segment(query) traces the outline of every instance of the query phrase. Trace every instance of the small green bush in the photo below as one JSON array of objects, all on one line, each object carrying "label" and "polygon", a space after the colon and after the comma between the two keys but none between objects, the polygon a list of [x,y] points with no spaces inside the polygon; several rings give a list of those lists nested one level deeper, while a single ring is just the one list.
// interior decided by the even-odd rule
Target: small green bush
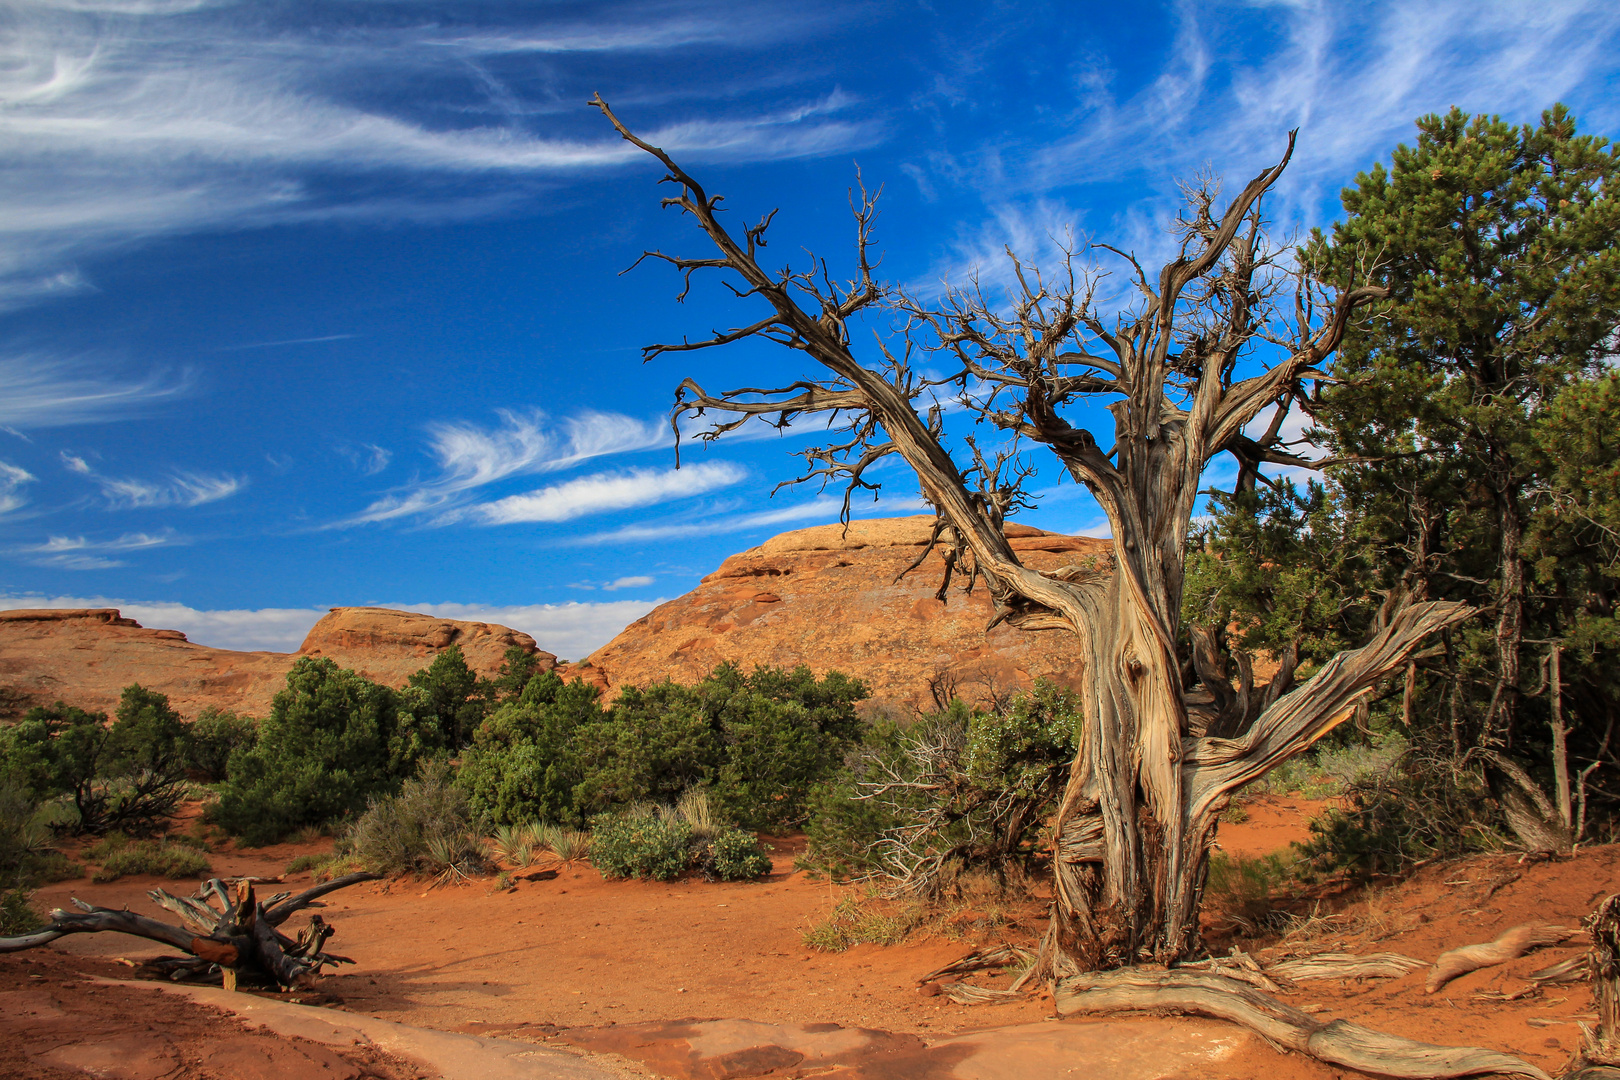
[{"label": "small green bush", "polygon": [[204,854],[191,847],[166,841],[140,841],[109,845],[104,841],[86,854],[101,860],[101,867],[92,875],[92,880],[100,883],[109,882],[126,875],[154,875],[174,879],[197,877],[211,868]]},{"label": "small green bush", "polygon": [[637,879],[670,880],[684,872],[693,862],[689,844],[692,836],[691,826],[676,817],[645,808],[633,808],[626,811],[597,818],[593,823],[590,848],[591,860],[603,877],[610,879],[633,878]]},{"label": "small green bush", "polygon": [[210,706],[197,715],[189,727],[186,765],[192,774],[209,783],[219,783],[227,778],[229,761],[232,754],[252,747],[257,738],[257,721],[250,717],[240,716],[233,712]]},{"label": "small green bush", "polygon": [[31,933],[45,924],[45,917],[32,902],[32,893],[20,886],[0,894],[0,937],[16,936]]},{"label": "small green bush", "polygon": [[754,880],[770,872],[772,865],[765,849],[754,835],[740,829],[724,827],[716,830],[701,854],[701,864],[706,877],[727,881]]},{"label": "small green bush", "polygon": [[20,886],[33,886],[78,877],[83,869],[52,848],[54,841],[52,825],[57,808],[49,805],[42,806],[18,785],[0,782],[0,882],[14,883]]},{"label": "small green bush", "polygon": [[881,910],[870,902],[864,903],[852,895],[841,900],[828,916],[803,933],[802,940],[807,947],[824,952],[842,952],[855,945],[862,944],[892,945],[901,942],[921,921],[920,907],[913,903],[896,912]]},{"label": "small green bush", "polygon": [[1207,909],[1221,912],[1240,927],[1251,930],[1259,929],[1297,889],[1302,867],[1299,861],[1278,853],[1252,857],[1216,852],[1211,856],[1204,895]]},{"label": "small green bush", "polygon": [[483,831],[464,790],[454,785],[454,769],[444,761],[423,762],[418,776],[405,782],[399,795],[375,798],[347,836],[346,850],[368,868],[381,873],[440,873],[451,870],[466,874],[481,870],[485,862],[482,846],[477,838]]}]

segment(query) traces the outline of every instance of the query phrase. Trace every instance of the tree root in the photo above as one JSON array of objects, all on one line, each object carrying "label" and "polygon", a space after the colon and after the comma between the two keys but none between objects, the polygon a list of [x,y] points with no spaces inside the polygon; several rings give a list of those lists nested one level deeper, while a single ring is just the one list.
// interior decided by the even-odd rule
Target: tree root
[{"label": "tree root", "polygon": [[1266,969],[1268,974],[1289,982],[1297,982],[1320,979],[1357,978],[1400,978],[1415,970],[1430,966],[1426,962],[1399,954],[1386,952],[1362,956],[1343,953],[1327,953],[1304,957],[1270,966]]},{"label": "tree root", "polygon": [[1425,993],[1433,994],[1451,980],[1475,970],[1513,960],[1538,947],[1560,943],[1579,933],[1576,929],[1538,924],[1525,924],[1506,930],[1491,942],[1465,946],[1447,951],[1439,957],[1425,984]]},{"label": "tree root", "polygon": [[1122,970],[1074,975],[1055,984],[1055,1003],[1058,1014],[1125,1011],[1164,1011],[1201,1015],[1226,1020],[1255,1031],[1273,1045],[1337,1065],[1379,1075],[1426,1080],[1492,1073],[1520,1075],[1546,1080],[1551,1078],[1538,1067],[1509,1055],[1476,1047],[1442,1047],[1377,1032],[1342,1020],[1319,1021],[1238,981],[1217,975],[1172,971]]},{"label": "tree root", "polygon": [[300,908],[319,906],[318,896],[382,875],[357,872],[313,888],[295,897],[283,892],[263,902],[256,899],[252,882],[241,879],[231,891],[218,878],[204,882],[196,895],[185,899],[155,888],[148,894],[158,905],[181,916],[187,926],[176,926],[132,913],[101,908],[74,898],[79,914],[55,909],[47,926],[32,934],[0,939],[0,954],[41,946],[71,933],[115,931],[157,941],[189,954],[185,957],[161,958],[148,966],[174,979],[197,978],[219,970],[227,987],[234,987],[238,975],[267,977],[280,986],[311,985],[324,965],[354,962],[322,950],[333,929],[317,914],[295,939],[282,934],[275,928]]}]

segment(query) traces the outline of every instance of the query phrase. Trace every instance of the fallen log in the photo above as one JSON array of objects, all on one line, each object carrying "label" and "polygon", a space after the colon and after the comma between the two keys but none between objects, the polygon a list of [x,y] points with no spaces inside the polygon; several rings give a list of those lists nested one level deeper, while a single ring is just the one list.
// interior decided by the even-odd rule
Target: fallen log
[{"label": "fallen log", "polygon": [[72,933],[117,932],[157,941],[183,951],[188,956],[157,958],[150,966],[173,979],[204,977],[218,972],[225,987],[234,988],[240,978],[288,987],[312,985],[323,966],[354,961],[324,951],[324,942],[334,931],[317,913],[295,939],[277,929],[293,912],[318,904],[319,897],[356,883],[382,877],[373,873],[356,873],[317,886],[295,897],[283,893],[262,902],[256,898],[253,881],[239,878],[230,892],[218,878],[205,881],[193,897],[178,897],[157,888],[147,894],[160,906],[181,916],[188,926],[177,926],[130,912],[101,908],[73,898],[78,913],[55,909],[47,926],[27,935],[0,939],[0,954],[35,948]]},{"label": "fallen log", "polygon": [[1125,1011],[1167,1011],[1224,1019],[1254,1031],[1277,1047],[1298,1052],[1323,1061],[1377,1075],[1427,1080],[1497,1073],[1552,1080],[1542,1069],[1515,1057],[1482,1048],[1437,1046],[1378,1032],[1339,1019],[1322,1022],[1243,983],[1222,976],[1173,970],[1124,969],[1070,976],[1055,984],[1055,1006],[1059,1015]]},{"label": "fallen log", "polygon": [[1489,942],[1459,947],[1443,953],[1437,960],[1425,984],[1425,993],[1432,994],[1457,977],[1485,967],[1497,965],[1515,959],[1536,948],[1563,942],[1578,933],[1577,929],[1539,924],[1525,924],[1508,929]]}]

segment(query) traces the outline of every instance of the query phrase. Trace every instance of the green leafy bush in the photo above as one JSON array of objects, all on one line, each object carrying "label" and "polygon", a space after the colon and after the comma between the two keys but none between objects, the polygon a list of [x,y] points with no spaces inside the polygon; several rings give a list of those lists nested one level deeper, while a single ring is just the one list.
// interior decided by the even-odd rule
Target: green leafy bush
[{"label": "green leafy bush", "polygon": [[415,873],[438,874],[449,869],[468,874],[481,869],[485,862],[479,839],[482,824],[473,812],[466,792],[455,785],[452,767],[443,761],[424,761],[417,777],[406,781],[398,795],[375,797],[347,836],[344,850],[368,868],[383,873]]},{"label": "green leafy bush", "polygon": [[1235,925],[1251,932],[1260,928],[1296,890],[1300,876],[1300,861],[1278,853],[1254,857],[1215,852],[1210,860],[1204,895],[1206,908],[1221,912]]},{"label": "green leafy bush", "polygon": [[25,888],[19,886],[4,892],[0,892],[0,937],[18,936],[30,933],[42,927],[46,921],[45,917],[32,902],[32,894]]},{"label": "green leafy bush", "polygon": [[275,695],[270,715],[259,727],[256,741],[233,752],[219,802],[210,809],[210,819],[252,846],[273,843],[305,826],[323,824],[363,810],[371,797],[390,792],[415,769],[417,741],[399,736],[396,693],[324,658],[301,657],[289,672],[286,687]]},{"label": "green leafy bush", "polygon": [[468,793],[475,808],[497,824],[520,825],[537,821],[578,824],[583,820],[575,804],[574,791],[587,765],[576,739],[579,729],[602,719],[598,688],[577,680],[567,685],[552,672],[532,677],[517,700],[502,705],[483,722],[463,756],[458,782]]},{"label": "green leafy bush", "polygon": [[1079,710],[1075,696],[1044,682],[999,710],[972,709],[959,700],[906,726],[882,719],[871,724],[860,747],[850,754],[841,773],[814,791],[806,833],[809,841],[801,866],[856,878],[886,876],[911,892],[930,896],[965,869],[980,868],[1000,875],[1035,858],[1038,832],[1060,793],[1077,745]]},{"label": "green leafy bush", "polygon": [[591,860],[604,878],[615,879],[624,878],[670,880],[687,870],[692,863],[691,826],[674,815],[661,814],[652,808],[633,808],[626,811],[601,816],[593,822],[590,850]]},{"label": "green leafy bush", "polygon": [[832,774],[861,730],[853,705],[868,693],[863,685],[834,672],[819,680],[805,667],[788,672],[762,667],[749,676],[733,665],[721,665],[708,679],[689,687],[668,682],[624,690],[610,708],[604,708],[596,689],[579,681],[566,685],[552,672],[531,677],[518,698],[499,707],[481,725],[463,759],[462,781],[478,806],[502,825],[538,821],[577,825],[588,818],[645,800],[671,803],[691,788],[706,787],[727,817],[750,826],[786,826],[803,820],[812,787]]},{"label": "green leafy bush", "polygon": [[100,868],[92,875],[92,880],[99,883],[112,881],[122,876],[152,875],[175,879],[196,877],[211,869],[205,854],[188,845],[163,841],[129,841],[118,835],[112,835],[85,852],[88,858],[101,862]]},{"label": "green leafy bush", "polygon": [[83,869],[53,848],[52,808],[41,805],[19,786],[0,779],[0,884],[30,887],[80,876]]},{"label": "green leafy bush", "polygon": [[76,832],[98,834],[114,829],[137,833],[151,832],[170,816],[185,794],[187,738],[186,727],[163,695],[134,684],[124,689],[113,723],[109,725],[105,714],[93,714],[62,703],[30,709],[19,724],[0,730],[0,759],[7,783],[20,787],[37,801],[65,795],[75,809],[75,819],[67,825]]},{"label": "green leafy bush", "polygon": [[770,858],[756,836],[741,829],[726,827],[716,831],[701,854],[701,866],[706,876],[725,881],[754,880],[770,872],[772,866]]},{"label": "green leafy bush", "polygon": [[227,778],[230,757],[237,752],[251,747],[257,739],[257,720],[210,706],[197,715],[189,727],[186,765],[192,774],[209,783],[219,783]]}]

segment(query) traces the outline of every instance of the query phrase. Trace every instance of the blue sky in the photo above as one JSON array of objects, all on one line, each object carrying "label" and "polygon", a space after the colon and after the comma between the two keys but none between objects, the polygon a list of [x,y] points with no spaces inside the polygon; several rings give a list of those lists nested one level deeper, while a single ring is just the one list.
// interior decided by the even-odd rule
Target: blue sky
[{"label": "blue sky", "polygon": [[[1598,134],[1620,129],[1620,11],[1610,2],[1069,4],[1017,3],[235,3],[177,0],[10,0],[0,13],[0,597],[5,607],[107,604],[212,645],[291,649],[328,605],[382,604],[510,623],[565,657],[579,658],[660,600],[682,594],[726,555],[786,529],[836,520],[836,500],[808,489],[771,493],[815,432],[733,438],[674,458],[666,418],[673,388],[689,374],[710,388],[791,382],[797,358],[756,344],[642,363],[640,346],[750,321],[750,310],[710,282],[679,305],[674,273],[650,264],[620,276],[645,247],[702,255],[701,238],[659,201],[657,165],[619,140],[585,101],[598,90],[629,125],[673,153],[744,218],[780,206],[771,238],[784,261],[811,249],[839,266],[852,234],[845,194],[856,173],[883,187],[883,275],[923,293],[978,270],[994,285],[1004,244],[1037,261],[1066,228],[1154,257],[1166,251],[1178,180],[1207,169],[1240,183],[1279,156],[1288,128],[1301,128],[1299,149],[1270,206],[1282,232],[1333,220],[1339,188],[1409,135],[1415,116],[1454,105],[1525,121],[1558,99]],[[1028,523],[1069,532],[1098,528],[1097,509],[1071,487],[1056,487]],[[915,486],[898,467],[858,517],[917,513]]]}]

